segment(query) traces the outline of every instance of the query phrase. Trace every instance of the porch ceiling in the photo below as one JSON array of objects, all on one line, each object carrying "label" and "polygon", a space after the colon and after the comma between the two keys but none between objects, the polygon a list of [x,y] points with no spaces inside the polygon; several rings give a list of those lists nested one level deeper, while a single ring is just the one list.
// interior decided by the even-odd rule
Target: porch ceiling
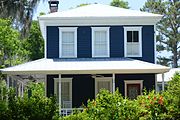
[{"label": "porch ceiling", "polygon": [[3,69],[0,70],[3,74],[108,74],[117,73],[121,74],[138,73],[163,73],[169,71],[169,67],[167,67],[159,65],[141,61],[127,58],[101,59],[91,58],[87,59],[81,58],[77,59],[47,59],[43,58],[45,59],[41,59],[34,61],[15,66]]}]

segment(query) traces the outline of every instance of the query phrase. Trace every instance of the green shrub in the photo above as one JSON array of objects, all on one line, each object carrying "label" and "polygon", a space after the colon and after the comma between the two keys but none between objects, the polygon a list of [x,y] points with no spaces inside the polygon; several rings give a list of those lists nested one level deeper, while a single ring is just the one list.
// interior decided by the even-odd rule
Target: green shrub
[{"label": "green shrub", "polygon": [[57,119],[58,114],[57,111],[56,98],[54,97],[49,98],[42,96],[38,95],[34,95],[29,98],[27,97],[20,98],[22,97],[16,97],[13,89],[10,89],[8,96],[8,103],[7,100],[1,101],[0,102],[0,120],[50,120]]},{"label": "green shrub", "polygon": [[123,99],[123,98],[119,92],[117,91],[113,94],[106,90],[101,90],[99,94],[97,96],[95,100],[89,101],[87,106],[82,113],[77,114],[66,117],[63,119],[70,120],[80,120],[78,119],[87,120],[120,120],[138,119],[138,107],[136,103],[136,102],[127,99]]}]

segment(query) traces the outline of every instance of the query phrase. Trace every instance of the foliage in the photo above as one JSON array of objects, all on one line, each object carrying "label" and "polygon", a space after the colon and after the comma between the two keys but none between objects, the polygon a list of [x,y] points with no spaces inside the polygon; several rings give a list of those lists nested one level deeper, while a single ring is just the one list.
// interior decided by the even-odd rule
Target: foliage
[{"label": "foliage", "polygon": [[[13,25],[15,25],[15,27],[19,29],[21,32],[22,37],[24,37],[28,35],[26,34],[30,32],[29,31],[31,24],[34,12],[34,11],[37,7],[37,6],[40,1],[41,0],[1,0],[0,5],[0,17],[3,18],[12,18],[13,22]],[[46,1],[48,0],[44,0],[42,1]]]},{"label": "foliage", "polygon": [[43,97],[45,94],[45,89],[44,85],[45,87],[44,82],[39,82],[41,83],[35,82],[29,82],[27,85],[27,86],[25,90],[25,95],[26,97],[33,96],[39,96]]},{"label": "foliage", "polygon": [[66,118],[64,118],[68,120],[73,119],[80,119],[84,118],[86,120],[111,120],[109,119],[117,120],[122,119],[120,120],[134,119],[138,119],[138,107],[136,103],[132,101],[127,99],[123,99],[123,98],[119,92],[117,91],[113,94],[106,90],[102,90],[97,96],[95,100],[91,101],[88,101],[87,109],[86,107],[83,112],[78,115],[74,114],[76,115],[69,116]]},{"label": "foliage", "polygon": [[0,103],[0,119],[3,120],[51,120],[57,118],[56,116],[58,116],[56,110],[57,110],[56,101],[55,97],[48,98],[43,96],[37,95],[39,94],[34,95],[31,97],[30,98],[26,97],[20,98],[21,97],[16,97],[14,91],[11,89],[8,95],[8,103],[7,100],[1,100]]},{"label": "foliage", "polygon": [[36,60],[44,57],[44,44],[43,37],[42,37],[38,21],[33,21],[31,26],[28,38],[25,40],[24,45],[25,49],[27,50],[29,54],[28,53],[29,60]]},{"label": "foliage", "polygon": [[155,120],[170,119],[168,120],[172,119],[172,117],[169,113],[168,115],[168,107],[167,109],[168,105],[169,107],[167,99],[162,95],[157,93],[156,95],[154,91],[153,91],[148,94],[145,93],[145,95],[141,96],[138,97],[137,102],[139,103],[140,109],[139,108],[140,112],[140,118],[146,120],[146,119],[149,120]]},{"label": "foliage", "polygon": [[[180,37],[180,1],[178,0],[148,0],[145,4],[141,10],[144,11],[155,13],[162,14],[163,16],[160,22],[158,22],[157,27],[158,34],[157,39],[158,46],[157,47],[159,51],[163,51],[166,50],[171,53],[173,55],[166,59],[161,59],[163,60],[167,60],[169,59],[170,63],[172,60],[172,64],[174,68],[178,67],[178,61],[180,57],[180,45],[179,47]],[[160,62],[163,63],[165,62]]]},{"label": "foliage", "polygon": [[114,0],[109,4],[112,6],[123,8],[129,9],[131,7],[128,6],[128,2],[121,0]]},{"label": "foliage", "polygon": [[13,23],[10,20],[6,19],[0,19],[0,68],[3,68],[9,66],[15,65],[21,63],[23,62],[21,61],[25,61],[25,57],[24,56],[26,53],[26,49],[25,51],[22,47],[21,41],[19,39],[20,36],[18,31],[12,28],[11,24]]},{"label": "foliage", "polygon": [[117,90],[114,94],[104,90],[100,92],[97,96],[95,100],[89,101],[87,107],[85,107],[83,112],[76,114],[74,114],[60,119],[67,120],[107,120],[111,119],[116,120],[137,120],[135,119],[144,120],[176,120],[180,119],[180,74],[178,73],[177,73],[168,84],[167,90],[165,92],[159,93],[155,93],[155,91],[151,91],[148,93],[145,91],[143,95],[138,96],[136,100],[130,100],[126,98],[123,98]]}]

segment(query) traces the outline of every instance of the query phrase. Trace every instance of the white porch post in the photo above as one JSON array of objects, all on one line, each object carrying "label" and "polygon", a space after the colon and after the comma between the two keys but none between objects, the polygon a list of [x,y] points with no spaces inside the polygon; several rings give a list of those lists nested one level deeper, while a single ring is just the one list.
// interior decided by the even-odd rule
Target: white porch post
[{"label": "white porch post", "polygon": [[164,80],[164,73],[162,73],[162,91],[164,91],[164,85],[165,87],[164,83],[165,85]]},{"label": "white porch post", "polygon": [[157,74],[155,74],[155,92],[157,93],[158,92],[157,89]]},{"label": "white porch post", "polygon": [[59,114],[61,114],[61,74],[59,74]]},{"label": "white porch post", "polygon": [[112,79],[113,84],[112,87],[112,92],[115,93],[115,74],[113,72]]}]

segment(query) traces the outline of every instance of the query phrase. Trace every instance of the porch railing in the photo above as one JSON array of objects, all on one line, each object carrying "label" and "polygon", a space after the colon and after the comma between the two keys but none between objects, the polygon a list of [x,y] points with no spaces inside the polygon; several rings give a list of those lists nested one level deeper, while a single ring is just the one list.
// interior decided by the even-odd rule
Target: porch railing
[{"label": "porch railing", "polygon": [[61,116],[65,116],[79,112],[82,112],[83,110],[83,108],[61,108]]}]

